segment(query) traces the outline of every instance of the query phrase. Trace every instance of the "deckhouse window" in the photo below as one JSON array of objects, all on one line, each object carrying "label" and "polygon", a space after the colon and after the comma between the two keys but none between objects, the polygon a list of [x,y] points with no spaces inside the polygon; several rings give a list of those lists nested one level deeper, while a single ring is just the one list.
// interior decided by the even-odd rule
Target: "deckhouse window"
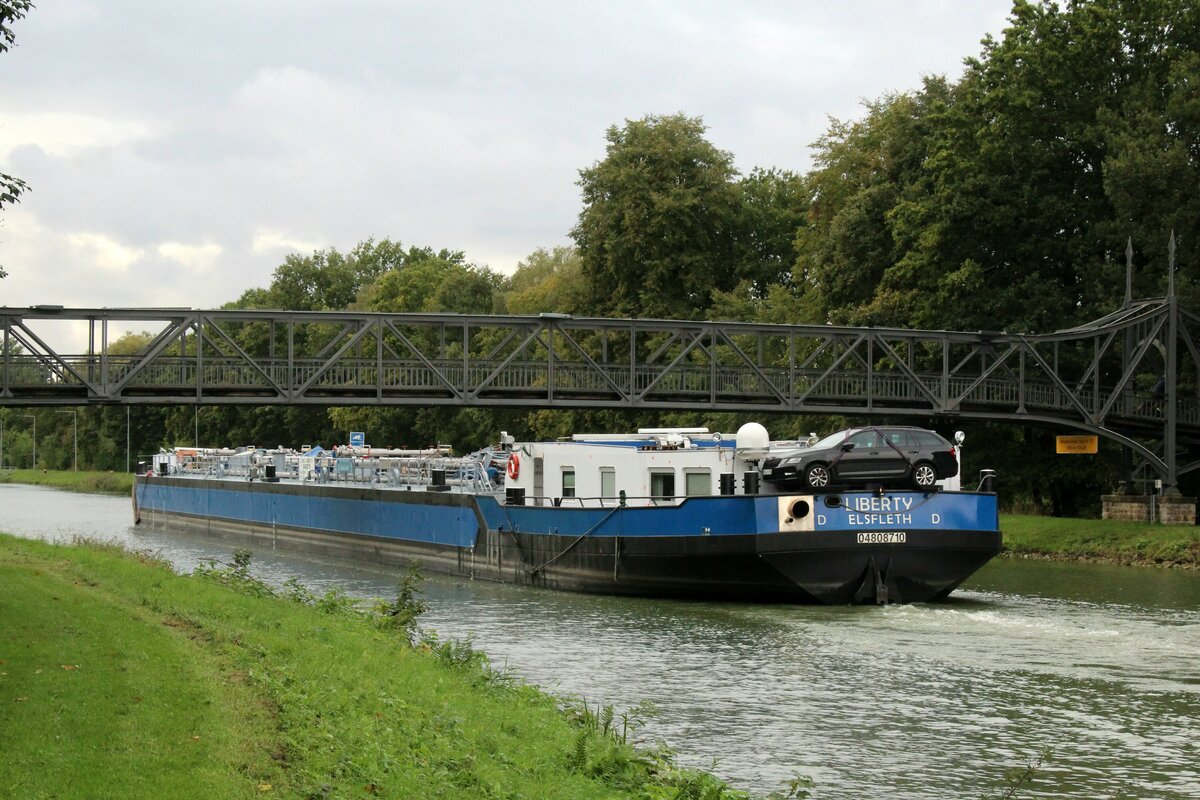
[{"label": "deckhouse window", "polygon": [[615,472],[615,467],[600,467],[600,473],[601,497],[606,498],[614,498],[617,496]]},{"label": "deckhouse window", "polygon": [[650,478],[651,498],[656,499],[669,500],[674,498],[675,494],[675,477],[673,471],[662,470],[660,471],[656,470],[651,472]]},{"label": "deckhouse window", "polygon": [[574,468],[565,468],[562,472],[562,497],[567,498],[576,496],[576,492],[575,473]]},{"label": "deckhouse window", "polygon": [[685,473],[685,491],[687,497],[709,496],[712,492],[712,483],[711,472],[708,470],[690,470]]}]

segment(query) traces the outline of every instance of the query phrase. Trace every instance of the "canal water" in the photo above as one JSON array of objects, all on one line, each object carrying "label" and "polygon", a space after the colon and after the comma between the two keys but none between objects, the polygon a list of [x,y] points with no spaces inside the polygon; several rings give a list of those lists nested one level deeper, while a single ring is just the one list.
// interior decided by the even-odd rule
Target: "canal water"
[{"label": "canal water", "polygon": [[[470,638],[498,664],[551,691],[625,709],[648,701],[658,708],[638,734],[648,743],[666,741],[684,764],[711,769],[740,787],[764,794],[799,772],[815,779],[814,797],[975,798],[1000,786],[1004,772],[1052,749],[1025,798],[1200,798],[1200,574],[1177,570],[1001,560],[989,564],[945,604],[837,608],[659,601],[579,595],[430,577],[425,590],[431,606],[421,623],[444,636]],[[130,501],[2,484],[0,530],[59,541],[81,534],[159,551],[186,572],[206,558],[229,559],[228,544],[131,526]],[[318,592],[336,586],[362,597],[393,595],[397,571],[276,552],[254,553],[256,574],[273,582],[296,576]]]}]

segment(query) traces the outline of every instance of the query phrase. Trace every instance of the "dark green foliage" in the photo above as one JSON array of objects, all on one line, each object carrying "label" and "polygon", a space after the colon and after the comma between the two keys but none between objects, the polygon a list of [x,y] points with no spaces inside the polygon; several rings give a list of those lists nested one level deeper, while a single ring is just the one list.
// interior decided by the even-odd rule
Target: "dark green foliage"
[{"label": "dark green foliage", "polygon": [[757,168],[740,180],[730,153],[718,149],[705,138],[706,127],[701,119],[680,115],[650,116],[608,128],[606,158],[579,173],[584,206],[573,232],[589,294],[570,305],[598,315],[690,319],[703,315],[718,293],[732,291],[743,281],[752,297],[765,297],[774,285],[790,285],[795,258],[794,237],[809,207],[802,178],[787,171]]},{"label": "dark green foliage", "polygon": [[536,314],[544,312],[568,313],[572,314],[581,313],[589,306],[588,284],[582,270],[581,259],[577,250],[570,247],[556,247],[551,250],[539,248],[519,264],[509,283],[509,288],[503,299],[504,311],[510,314]]},{"label": "dark green foliage", "polygon": [[493,310],[495,295],[502,283],[501,278],[489,270],[468,264],[463,253],[443,250],[435,254],[431,249],[410,248],[401,261],[379,274],[362,288],[356,304],[365,310],[391,312],[426,312],[449,311],[461,313],[486,314]]},{"label": "dark green foliage", "polygon": [[[250,565],[252,558],[252,552],[244,548],[239,548],[234,551],[231,562],[215,560],[204,561],[193,570],[193,575],[198,578],[214,582],[243,594],[259,597],[273,596],[277,593],[273,588],[253,576],[250,572]],[[294,598],[294,591],[290,596]]]},{"label": "dark green foliage", "polygon": [[[400,243],[385,239],[378,242],[369,238],[344,255],[332,247],[326,251],[316,251],[309,255],[291,254],[275,269],[270,286],[265,289],[250,290],[228,307],[241,308],[262,308],[300,311],[341,310],[348,308],[356,301],[361,290],[389,271],[402,269],[411,262],[436,257],[428,248],[405,248]],[[462,256],[442,251],[444,257]]]},{"label": "dark green foliage", "polygon": [[[797,232],[796,290],[806,300],[806,309],[814,322],[832,321],[839,324],[892,323],[869,306],[886,274],[904,254],[896,241],[897,205],[916,192],[925,172],[932,118],[944,108],[951,91],[943,79],[929,78],[919,93],[891,96],[866,104],[866,116],[858,123],[833,122],[829,131],[816,144],[816,169],[805,178],[810,205],[807,223]],[[925,298],[920,308],[932,305],[932,298]]]},{"label": "dark green foliage", "polygon": [[407,641],[412,643],[417,632],[417,618],[429,608],[428,602],[424,599],[421,587],[425,581],[418,562],[412,562],[398,585],[396,598],[389,600],[379,600],[375,606],[375,613],[379,616],[381,626],[395,630],[403,634]]},{"label": "dark green foliage", "polygon": [[1197,113],[1197,52],[1200,48],[1200,15],[1193,5],[1174,1],[1099,0],[1058,5],[1017,2],[1002,39],[985,39],[981,56],[971,60],[957,85],[930,78],[920,90],[868,104],[865,119],[853,124],[837,123],[817,145],[817,169],[806,178],[813,203],[808,226],[800,233],[801,269],[831,320],[921,327],[1046,332],[1104,313],[1120,302],[1124,288],[1119,263],[1128,237],[1133,235],[1143,265],[1154,264],[1154,273],[1138,281],[1141,294],[1161,291],[1165,243],[1172,228],[1181,237],[1180,262],[1194,261],[1200,206],[1188,190],[1200,170],[1200,117]]},{"label": "dark green foliage", "polygon": [[[681,768],[676,765],[674,752],[663,744],[653,748],[631,748],[628,733],[641,726],[643,718],[657,712],[651,704],[641,704],[618,715],[613,706],[596,704],[595,709],[583,700],[566,704],[563,709],[579,729],[572,748],[567,757],[567,768],[599,779],[622,790],[637,792],[636,797],[660,800],[750,800],[751,794],[732,788],[711,773]],[[768,799],[783,798],[803,798],[809,795],[772,793]],[[796,780],[811,785],[807,778],[797,776]],[[646,785],[648,778],[655,785]]]},{"label": "dark green foliage", "polygon": [[1050,757],[1053,751],[1051,747],[1045,747],[1035,756],[1029,757],[1024,765],[1006,770],[1003,786],[994,792],[986,793],[980,796],[982,800],[1013,800],[1020,796],[1020,790],[1029,786],[1042,769],[1043,765]]},{"label": "dark green foliage", "polygon": [[334,587],[321,596],[315,595],[295,578],[290,578],[278,589],[252,576],[250,569],[253,554],[249,549],[239,548],[234,551],[231,563],[212,560],[204,561],[192,571],[193,576],[216,583],[243,594],[255,597],[280,597],[302,605],[311,606],[326,614],[351,615],[363,615],[358,602],[347,595],[342,587]]},{"label": "dark green foliage", "polygon": [[706,127],[700,119],[680,115],[650,116],[608,128],[606,158],[579,173],[583,207],[573,233],[591,289],[591,310],[604,315],[691,319],[709,304],[712,290],[732,287],[735,233],[740,211],[732,155],[713,146],[704,137]]},{"label": "dark green foliage", "polygon": [[0,4],[0,53],[5,53],[15,45],[15,35],[12,29],[12,24],[25,16],[35,6],[30,0],[3,0]]},{"label": "dark green foliage", "polygon": [[740,194],[739,220],[735,230],[735,258],[734,271],[738,279],[748,284],[754,297],[764,299],[773,287],[791,287],[796,258],[795,237],[808,212],[809,203],[803,178],[784,170],[755,168],[737,184]]},{"label": "dark green foliage", "polygon": [[7,174],[0,173],[0,208],[19,202],[20,196],[29,189],[28,184],[23,180]]}]

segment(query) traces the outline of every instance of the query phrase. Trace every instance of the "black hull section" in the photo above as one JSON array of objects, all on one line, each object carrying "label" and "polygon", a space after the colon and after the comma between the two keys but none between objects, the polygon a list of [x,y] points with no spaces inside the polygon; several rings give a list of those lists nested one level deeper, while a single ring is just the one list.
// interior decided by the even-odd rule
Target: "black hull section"
[{"label": "black hull section", "polygon": [[854,531],[754,534],[733,536],[567,536],[489,530],[481,524],[474,547],[465,548],[386,537],[283,526],[145,509],[141,514],[145,524],[198,533],[257,548],[300,551],[401,566],[418,559],[426,570],[462,577],[580,592],[644,596],[745,601],[835,604],[918,602],[942,599],[1001,550],[999,531],[944,530],[907,532],[903,544],[859,544]]},{"label": "black hull section", "polygon": [[837,604],[907,602],[922,602],[944,598],[1000,550],[1000,532],[958,531],[910,532],[904,545],[859,545],[854,532],[818,533],[781,533],[741,536],[692,537],[682,541],[677,537],[588,538],[541,570],[539,566],[576,540],[569,537],[517,534],[525,583],[557,589],[614,594],[745,601]]}]

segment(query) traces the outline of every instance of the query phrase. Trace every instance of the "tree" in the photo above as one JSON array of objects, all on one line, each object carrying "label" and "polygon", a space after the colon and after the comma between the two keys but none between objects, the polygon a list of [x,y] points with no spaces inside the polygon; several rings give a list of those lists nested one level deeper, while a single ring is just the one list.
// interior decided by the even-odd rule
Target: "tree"
[{"label": "tree", "polygon": [[584,312],[588,305],[588,286],[583,274],[580,255],[574,247],[556,247],[551,250],[539,248],[519,263],[509,282],[509,289],[504,296],[505,312],[512,314],[535,314],[546,312],[575,314]]},{"label": "tree", "polygon": [[[1105,191],[1113,210],[1112,217],[1097,228],[1107,242],[1121,242],[1123,237],[1131,237],[1139,251],[1139,262],[1144,268],[1148,261],[1158,266],[1134,288],[1140,296],[1165,294],[1166,272],[1163,268],[1168,232],[1175,232],[1179,245],[1178,261],[1182,265],[1193,266],[1200,255],[1200,197],[1193,189],[1200,180],[1200,53],[1176,46],[1183,53],[1168,65],[1162,65],[1125,94],[1119,107],[1102,109],[1097,118],[1105,143],[1103,170]],[[1185,304],[1193,308],[1200,302],[1195,283],[1181,283]],[[1199,40],[1192,46],[1200,50]]]},{"label": "tree", "polygon": [[443,251],[437,254],[427,250],[406,259],[405,263],[382,274],[362,289],[357,305],[367,310],[402,313],[447,311],[468,314],[488,314],[493,310],[495,299],[503,283],[503,278],[489,270],[467,263],[462,253]]},{"label": "tree", "polygon": [[703,120],[680,115],[649,117],[608,128],[606,158],[579,173],[584,207],[572,232],[591,291],[593,312],[618,316],[695,318],[709,305],[713,289],[730,289],[737,281],[733,268],[740,202],[731,155],[707,142]]},{"label": "tree", "polygon": [[[275,269],[268,289],[250,289],[232,306],[240,308],[262,308],[301,311],[346,310],[354,304],[362,290],[387,272],[401,269],[410,263],[436,256],[429,248],[406,247],[387,238],[377,242],[373,238],[362,242],[344,255],[335,248],[315,251],[309,255],[291,254]],[[463,258],[461,253],[442,251],[440,256],[450,260]]]},{"label": "tree", "polygon": [[15,46],[15,35],[12,29],[12,24],[24,17],[34,6],[31,0],[0,0],[0,55]]},{"label": "tree", "polygon": [[809,208],[809,203],[803,178],[785,170],[755,168],[737,184],[740,194],[739,222],[736,229],[734,270],[739,279],[748,282],[755,297],[765,298],[771,286],[790,285],[797,256],[795,242],[798,231],[804,222]]},{"label": "tree", "polygon": [[[871,102],[862,121],[835,124],[817,144],[816,169],[804,178],[813,207],[797,241],[796,281],[800,292],[831,321],[939,328],[1051,331],[1109,311],[1123,298],[1122,254],[1130,234],[1141,248],[1139,263],[1161,262],[1170,230],[1179,233],[1181,265],[1200,257],[1200,200],[1187,191],[1200,175],[1200,9],[1179,0],[1095,0],[1065,4],[1017,2],[1001,39],[985,38],[980,57],[968,60],[963,78],[953,85],[940,78],[927,79],[920,90]],[[1166,271],[1160,268],[1140,293],[1160,292]]]},{"label": "tree", "polygon": [[922,176],[936,119],[948,100],[951,89],[942,78],[927,78],[920,92],[886,96],[866,104],[865,118],[852,123],[834,120],[826,134],[814,145],[816,168],[803,178],[809,207],[806,220],[797,232],[794,282],[812,321],[830,321],[841,324],[887,323],[902,324],[899,320],[879,317],[871,307],[883,277],[903,255],[895,233],[895,208],[909,195],[923,196]]},{"label": "tree", "polygon": [[[0,0],[0,53],[6,52],[15,45],[15,36],[11,25],[24,17],[33,6],[32,0]],[[19,202],[21,195],[30,189],[22,179],[0,172],[0,212],[6,207]],[[6,277],[6,271],[0,265],[0,279]]]},{"label": "tree", "polygon": [[928,327],[960,326],[1027,331],[1053,330],[1082,312],[1087,274],[1105,261],[1105,246],[1097,238],[1096,224],[1111,214],[1102,186],[1102,146],[1095,123],[1098,109],[1122,80],[1111,67],[1120,60],[1121,39],[1095,27],[1101,16],[1073,4],[1064,12],[1055,5],[1017,2],[1001,42],[985,39],[981,58],[973,59],[932,132],[925,172],[915,191],[902,198],[892,213],[899,259],[882,276],[874,307],[881,315]]},{"label": "tree", "polygon": [[953,320],[959,326],[1047,332],[1110,310],[1124,294],[1118,262],[1131,232],[1160,253],[1171,226],[1189,232],[1180,256],[1183,262],[1195,258],[1196,204],[1184,200],[1189,175],[1196,177],[1194,96],[1195,56],[1200,47],[1200,9],[1179,0],[1096,0],[1065,4],[1017,2],[1002,40],[985,39],[981,57],[968,61],[967,71],[933,132],[921,191],[904,197],[892,212],[894,237],[900,257],[882,278],[875,303],[881,310],[905,317],[903,309],[926,308],[915,320],[940,327]]}]

